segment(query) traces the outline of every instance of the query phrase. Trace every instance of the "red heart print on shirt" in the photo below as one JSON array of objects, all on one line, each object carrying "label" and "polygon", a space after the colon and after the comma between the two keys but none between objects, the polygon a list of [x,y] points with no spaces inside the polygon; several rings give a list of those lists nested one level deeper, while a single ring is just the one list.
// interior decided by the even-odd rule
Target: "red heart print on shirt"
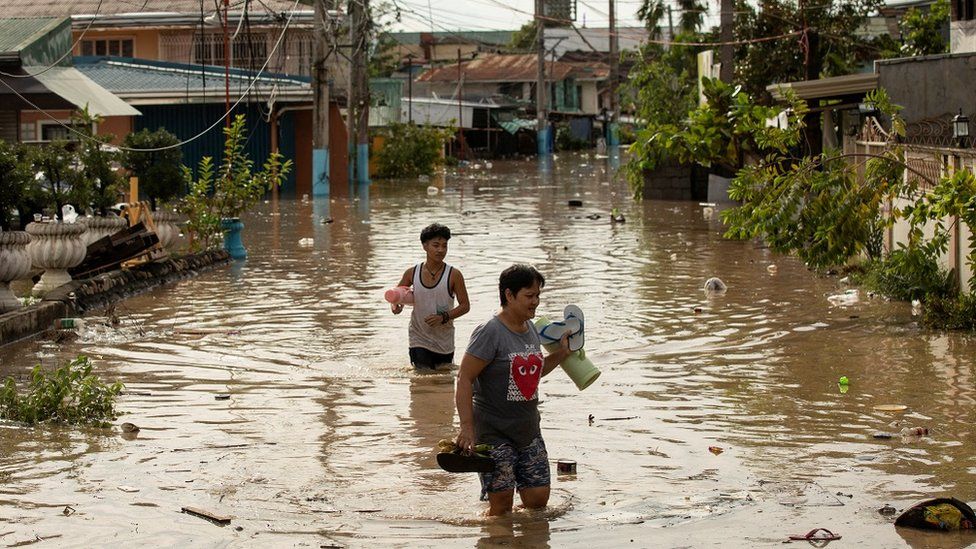
[{"label": "red heart print on shirt", "polygon": [[543,367],[543,360],[541,354],[530,354],[528,355],[517,355],[512,358],[511,365],[511,374],[512,378],[525,400],[531,400],[535,395],[540,380]]}]

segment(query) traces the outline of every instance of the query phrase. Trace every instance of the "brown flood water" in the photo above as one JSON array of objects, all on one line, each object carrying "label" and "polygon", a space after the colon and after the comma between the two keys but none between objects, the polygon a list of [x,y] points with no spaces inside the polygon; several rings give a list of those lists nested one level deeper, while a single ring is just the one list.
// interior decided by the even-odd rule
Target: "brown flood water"
[{"label": "brown flood water", "polygon": [[[886,503],[902,509],[921,499],[945,495],[976,501],[974,342],[972,335],[932,333],[916,327],[909,306],[870,299],[834,304],[826,298],[848,289],[836,278],[817,278],[794,259],[775,256],[754,243],[723,240],[721,223],[696,203],[634,202],[602,158],[561,154],[550,175],[540,176],[534,161],[504,162],[448,175],[441,193],[428,195],[429,182],[387,183],[318,205],[283,200],[278,217],[267,204],[245,219],[249,260],[120,303],[121,327],[100,326],[95,316],[72,342],[33,341],[0,348],[0,375],[21,375],[38,362],[49,366],[79,353],[91,355],[104,378],[126,383],[119,421],[141,426],[137,438],[124,439],[120,430],[28,429],[0,422],[0,547],[44,539],[41,546],[618,547],[778,546],[787,536],[823,526],[844,536],[836,546],[891,547],[966,547],[976,537],[897,530],[877,509]],[[557,317],[566,303],[577,303],[587,313],[586,351],[604,375],[583,393],[558,369],[542,383],[543,432],[552,458],[577,460],[578,475],[554,477],[551,507],[543,513],[518,512],[510,519],[484,520],[476,475],[451,475],[436,468],[434,446],[455,433],[452,373],[416,374],[406,359],[407,316],[392,316],[381,296],[406,267],[423,259],[418,230],[436,220],[454,229],[448,261],[463,270],[473,310],[457,322],[459,352],[475,327],[497,309],[497,273],[514,261],[533,262],[548,278],[539,313]],[[872,432],[928,426],[929,438],[874,440]],[[235,517],[227,528],[179,512],[190,505]],[[729,284],[726,295],[707,297],[701,286],[712,275]],[[627,223],[610,225],[609,208],[620,207]],[[852,380],[848,393],[837,388],[840,375]],[[905,405],[902,412],[880,411],[878,405]],[[569,198],[583,199],[583,208],[568,208]]]}]

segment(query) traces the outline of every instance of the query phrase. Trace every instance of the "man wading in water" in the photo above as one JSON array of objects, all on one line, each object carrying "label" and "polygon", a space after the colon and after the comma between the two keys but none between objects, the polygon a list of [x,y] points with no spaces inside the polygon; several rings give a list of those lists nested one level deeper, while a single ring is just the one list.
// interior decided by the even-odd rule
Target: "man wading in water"
[{"label": "man wading in water", "polygon": [[[439,364],[453,364],[455,345],[455,333],[453,320],[467,313],[471,309],[463,277],[460,271],[444,262],[448,249],[448,241],[451,237],[450,228],[435,222],[421,230],[420,239],[427,258],[424,262],[409,268],[405,271],[398,285],[412,287],[414,298],[413,310],[409,327],[409,356],[414,367],[418,369],[435,369]],[[404,304],[396,304],[391,307],[394,314],[402,312]],[[457,298],[457,307],[453,304]]]}]

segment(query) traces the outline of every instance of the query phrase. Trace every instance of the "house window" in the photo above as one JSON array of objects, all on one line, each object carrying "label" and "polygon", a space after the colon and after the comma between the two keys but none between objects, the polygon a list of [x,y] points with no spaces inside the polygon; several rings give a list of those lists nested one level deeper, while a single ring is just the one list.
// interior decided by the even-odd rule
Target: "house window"
[{"label": "house window", "polygon": [[81,41],[81,56],[99,56],[134,57],[134,40],[130,38],[107,38],[105,39],[86,39]]},{"label": "house window", "polygon": [[972,20],[976,14],[974,14],[974,0],[954,0],[954,20],[961,21],[965,21]]},{"label": "house window", "polygon": [[[231,43],[231,62],[233,67],[258,69],[264,65],[267,57],[267,42],[263,34],[253,34],[249,36],[243,35]],[[198,34],[194,36],[193,53],[195,64],[218,65],[224,65],[224,39],[222,34],[212,33],[202,35]]]},{"label": "house window", "polygon": [[37,141],[37,127],[35,122],[22,122],[20,125],[20,140],[24,142]]},{"label": "house window", "polygon": [[[78,140],[78,136],[67,128],[71,127],[77,130],[81,130],[83,126],[79,124],[72,124],[68,121],[62,121],[61,123],[53,122],[40,122],[41,130],[41,136],[40,141],[47,142],[58,140]],[[94,133],[94,125],[90,130]]]}]

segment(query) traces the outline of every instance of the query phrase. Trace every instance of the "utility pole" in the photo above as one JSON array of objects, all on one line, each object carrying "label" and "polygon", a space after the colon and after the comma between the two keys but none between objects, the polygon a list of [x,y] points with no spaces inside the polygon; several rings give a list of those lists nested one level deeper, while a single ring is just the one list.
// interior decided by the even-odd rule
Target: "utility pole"
[{"label": "utility pole", "polygon": [[313,136],[312,195],[316,197],[330,195],[329,129],[330,100],[328,59],[332,53],[331,16],[332,0],[314,0],[314,23],[313,62],[312,68],[314,103],[313,108]]},{"label": "utility pole", "polygon": [[733,42],[734,8],[734,0],[720,0],[720,41],[722,44],[720,47],[720,80],[727,83],[732,83],[734,72]]},{"label": "utility pole", "polygon": [[[230,103],[229,74],[230,58],[230,52],[228,28],[228,24],[229,0],[223,0],[223,36],[225,75],[225,127],[229,128],[231,124]],[[202,41],[206,38],[201,36]]]},{"label": "utility pole", "polygon": [[413,124],[412,107],[412,100],[413,94],[412,90],[413,76],[413,70],[412,72],[414,54],[410,53],[407,57],[409,65],[408,66],[408,123]]},{"label": "utility pole", "polygon": [[458,159],[464,159],[465,155],[465,148],[462,99],[463,99],[463,79],[461,55],[461,49],[457,48],[457,61],[458,65],[457,72],[458,86],[457,90],[458,106],[459,149]]},{"label": "utility pole", "polygon": [[610,66],[609,84],[610,127],[605,129],[607,136],[607,145],[610,147],[615,147],[619,145],[617,126],[619,119],[619,96],[618,92],[619,82],[619,67],[618,36],[616,31],[615,10],[615,5],[614,0],[609,0],[609,36],[610,40],[609,51],[609,68]]},{"label": "utility pole", "polygon": [[368,0],[349,0],[348,6],[351,52],[351,69],[347,107],[347,130],[350,145],[349,180],[359,183],[369,183],[368,167],[369,159],[368,134],[368,122],[370,97],[368,89],[368,73],[366,65],[369,37]]},{"label": "utility pole", "polygon": [[547,92],[545,78],[545,53],[544,30],[545,22],[543,18],[544,12],[544,0],[535,0],[535,20],[537,28],[537,72],[536,95],[537,121],[537,149],[539,157],[545,157],[549,155],[549,130],[547,122],[547,114],[545,109]]},{"label": "utility pole", "polygon": [[666,50],[670,48],[670,42],[674,41],[674,31],[672,10],[672,6],[668,4],[667,8],[668,18],[668,31],[669,29],[668,40],[669,44],[666,46]]}]

